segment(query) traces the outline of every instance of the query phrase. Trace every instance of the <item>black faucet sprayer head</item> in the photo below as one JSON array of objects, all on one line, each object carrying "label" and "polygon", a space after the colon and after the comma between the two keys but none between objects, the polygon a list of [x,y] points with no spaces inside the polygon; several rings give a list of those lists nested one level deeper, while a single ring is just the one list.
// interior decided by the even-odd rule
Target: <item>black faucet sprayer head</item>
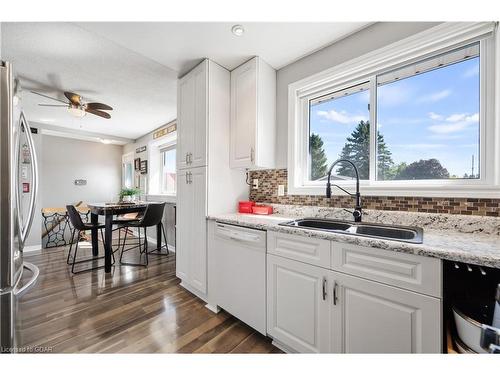
[{"label": "black faucet sprayer head", "polygon": [[331,186],[330,182],[327,182],[326,191],[326,198],[331,198]]}]

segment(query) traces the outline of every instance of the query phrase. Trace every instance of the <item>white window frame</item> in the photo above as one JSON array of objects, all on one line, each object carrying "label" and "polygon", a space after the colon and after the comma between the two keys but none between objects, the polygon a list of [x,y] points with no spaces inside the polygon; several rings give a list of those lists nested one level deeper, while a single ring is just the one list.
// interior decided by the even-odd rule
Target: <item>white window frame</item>
[{"label": "white window frame", "polygon": [[149,141],[147,146],[148,150],[148,197],[162,199],[160,200],[166,199],[169,201],[175,201],[177,195],[167,194],[163,194],[161,191],[161,167],[162,169],[161,150],[162,150],[168,147],[177,145],[177,132],[174,132],[160,138]]},{"label": "white window frame", "polygon": [[[309,99],[323,95],[368,81],[371,81],[370,110],[370,154],[376,156],[376,75],[477,42],[480,44],[480,179],[474,180],[463,179],[395,181],[376,181],[376,157],[370,157],[370,179],[361,182],[362,195],[458,197],[500,197],[500,160],[499,102],[495,99],[500,91],[500,79],[496,62],[500,61],[499,54],[500,50],[497,24],[492,22],[476,23],[462,23],[444,23],[423,32],[291,84],[288,91],[288,195],[325,195],[325,181],[310,181],[308,173],[309,153]],[[335,181],[347,189],[354,187],[354,181]],[[332,194],[341,195],[344,193],[333,190]]]},{"label": "white window frame", "polygon": [[[176,196],[177,191],[177,187],[175,185],[175,192],[173,193],[164,192],[163,189],[163,167],[164,169],[163,160],[163,153],[168,151],[175,150],[176,154],[176,159],[177,157],[177,144],[175,143],[170,143],[160,148],[159,153],[160,151],[160,185],[159,190],[161,195],[174,196]],[[177,169],[176,172],[177,174]]]}]

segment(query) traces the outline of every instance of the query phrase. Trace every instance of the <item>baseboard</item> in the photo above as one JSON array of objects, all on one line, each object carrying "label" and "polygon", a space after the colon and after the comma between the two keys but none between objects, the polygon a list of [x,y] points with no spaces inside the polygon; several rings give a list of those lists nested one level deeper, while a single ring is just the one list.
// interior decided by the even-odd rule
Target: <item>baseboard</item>
[{"label": "baseboard", "polygon": [[188,285],[181,281],[181,283],[179,285],[194,295],[199,298],[206,303],[208,302],[207,300],[207,296],[200,292]]},{"label": "baseboard", "polygon": [[295,351],[290,348],[286,345],[274,339],[272,341],[272,345],[276,347],[282,351],[288,354],[298,353]]},{"label": "baseboard", "polygon": [[212,305],[208,303],[205,306],[207,309],[217,314],[221,311],[221,308],[220,307],[216,305]]}]

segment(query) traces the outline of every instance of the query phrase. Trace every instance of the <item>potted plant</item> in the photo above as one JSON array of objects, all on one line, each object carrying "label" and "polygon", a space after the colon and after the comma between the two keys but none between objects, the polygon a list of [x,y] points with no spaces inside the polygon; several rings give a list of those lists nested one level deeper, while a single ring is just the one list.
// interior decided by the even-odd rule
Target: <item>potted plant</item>
[{"label": "potted plant", "polygon": [[132,202],[136,200],[136,195],[140,194],[141,193],[140,189],[132,188],[122,188],[119,195],[120,201],[121,202]]}]

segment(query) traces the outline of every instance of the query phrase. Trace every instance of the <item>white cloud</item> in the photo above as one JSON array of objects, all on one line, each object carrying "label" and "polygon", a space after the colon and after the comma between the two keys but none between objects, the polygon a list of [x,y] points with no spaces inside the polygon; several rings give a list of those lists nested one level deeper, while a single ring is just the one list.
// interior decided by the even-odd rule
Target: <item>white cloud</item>
[{"label": "white cloud", "polygon": [[366,121],[369,119],[365,116],[359,115],[354,115],[350,114],[345,111],[338,112],[332,109],[333,110],[326,111],[320,110],[316,112],[318,116],[330,121],[336,122],[347,125],[360,123],[358,122],[362,121]]},{"label": "white cloud", "polygon": [[474,77],[479,75],[480,71],[479,64],[475,64],[475,65],[471,67],[463,73],[463,78],[469,78]]},{"label": "white cloud", "polygon": [[429,112],[428,114],[430,119],[435,120],[442,120],[443,118],[443,116],[439,114],[437,114],[433,112]]},{"label": "white cloud", "polygon": [[445,118],[446,123],[432,125],[427,128],[434,134],[445,134],[456,133],[466,129],[472,124],[476,124],[479,120],[479,115],[480,114],[476,113],[471,115],[465,114],[453,114]]},{"label": "white cloud", "polygon": [[440,100],[444,99],[452,94],[452,91],[448,89],[444,89],[446,90],[443,90],[426,95],[422,96],[417,99],[417,102],[422,103],[426,103],[431,102],[431,103],[440,101]]},{"label": "white cloud", "polygon": [[397,85],[384,85],[378,88],[377,95],[377,100],[379,105],[384,106],[390,107],[399,105],[408,102],[412,97],[413,93],[412,87],[400,81]]},{"label": "white cloud", "polygon": [[446,119],[447,122],[453,122],[464,121],[467,115],[468,114],[453,114],[449,116]]}]

